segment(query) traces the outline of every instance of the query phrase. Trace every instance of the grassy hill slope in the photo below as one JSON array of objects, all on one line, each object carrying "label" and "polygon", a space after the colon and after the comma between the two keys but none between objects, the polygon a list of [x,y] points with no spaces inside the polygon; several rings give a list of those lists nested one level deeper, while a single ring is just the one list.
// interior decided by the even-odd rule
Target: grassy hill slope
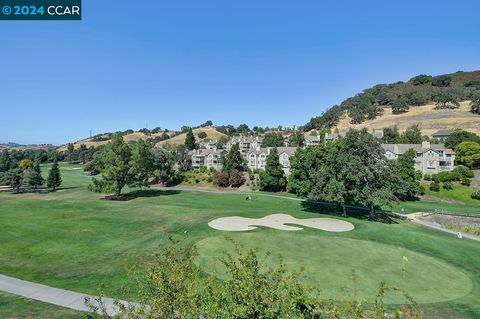
[{"label": "grassy hill slope", "polygon": [[368,120],[359,124],[351,124],[351,119],[345,112],[338,123],[337,128],[342,132],[346,131],[350,128],[360,129],[365,127],[370,131],[374,130],[379,131],[386,127],[392,127],[396,124],[400,131],[404,131],[408,127],[415,124],[419,126],[423,134],[430,135],[440,129],[452,129],[460,128],[480,135],[480,115],[471,114],[468,100],[460,103],[459,109],[449,109],[435,110],[435,104],[430,104],[411,108],[409,112],[395,115],[390,108],[385,108],[383,115],[372,120]]},{"label": "grassy hill slope", "polygon": [[[223,137],[226,137],[227,135],[217,131],[215,128],[209,127],[204,127],[206,128],[201,128],[193,129],[193,132],[197,141],[203,140],[198,137],[199,132],[204,132],[208,135],[207,136],[204,140],[218,140]],[[158,146],[171,145],[175,146],[177,145],[184,144],[186,136],[186,133],[181,133],[167,140],[161,141],[157,144]]]},{"label": "grassy hill slope", "polygon": [[[133,133],[124,135],[123,137],[126,143],[127,142],[136,141],[140,139],[146,140],[161,136],[164,132],[161,132],[149,135],[145,134],[141,132],[135,132]],[[74,143],[74,148],[76,149],[80,147],[80,145],[85,144],[87,148],[91,147],[92,146],[96,147],[107,144],[109,140],[96,141],[92,138],[88,138],[86,139],[80,140]],[[64,151],[68,148],[66,144],[61,146],[57,149],[60,151]],[[104,137],[108,137],[106,134]]]},{"label": "grassy hill slope", "polygon": [[[346,99],[338,105],[332,106],[321,115],[313,118],[303,127],[305,131],[327,127],[333,128],[337,127],[342,131],[352,128],[363,128],[380,129],[397,125],[402,130],[413,124],[419,124],[425,134],[430,134],[439,129],[451,129],[460,128],[479,133],[480,115],[471,113],[469,99],[480,91],[480,70],[471,72],[459,72],[437,76],[421,75],[412,78],[406,82],[401,81],[389,84],[379,84],[367,89],[356,95]],[[438,101],[440,96],[445,97],[446,95],[460,103],[460,108],[435,109],[434,101]],[[449,107],[455,103],[447,102]],[[391,111],[396,109],[396,115]]]}]

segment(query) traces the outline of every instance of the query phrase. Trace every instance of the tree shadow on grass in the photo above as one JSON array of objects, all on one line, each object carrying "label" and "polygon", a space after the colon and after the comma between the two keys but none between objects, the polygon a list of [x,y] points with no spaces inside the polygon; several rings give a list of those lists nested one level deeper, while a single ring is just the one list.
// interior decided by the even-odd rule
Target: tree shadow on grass
[{"label": "tree shadow on grass", "polygon": [[[348,206],[346,210],[347,217],[351,217],[359,219],[388,224],[399,224],[396,220],[389,215],[387,211],[376,209],[372,213],[369,208]],[[337,205],[336,203],[322,202],[306,200],[300,203],[304,211],[315,213],[330,215],[341,217],[343,216],[343,212],[341,206]]]},{"label": "tree shadow on grass", "polygon": [[123,199],[124,200],[129,201],[127,200],[132,200],[138,198],[146,198],[164,196],[176,195],[181,193],[181,190],[169,190],[149,189],[139,189],[141,190],[136,190],[122,195]]}]

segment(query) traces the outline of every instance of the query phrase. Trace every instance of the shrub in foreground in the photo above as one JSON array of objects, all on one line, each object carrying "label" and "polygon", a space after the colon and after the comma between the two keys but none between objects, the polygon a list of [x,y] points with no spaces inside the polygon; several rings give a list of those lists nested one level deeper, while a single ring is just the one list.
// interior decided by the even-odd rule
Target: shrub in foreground
[{"label": "shrub in foreground", "polygon": [[[332,318],[344,319],[422,318],[422,314],[417,305],[408,295],[399,289],[380,284],[378,293],[373,304],[367,305],[364,301],[354,300],[335,302],[331,300],[322,300],[317,290],[304,284],[299,279],[300,273],[289,273],[281,259],[277,266],[268,266],[267,260],[268,254],[263,258],[253,249],[248,250],[234,244],[234,254],[224,252],[219,265],[224,269],[221,281],[213,269],[213,274],[206,274],[196,265],[197,252],[192,248],[174,243],[153,256],[140,261],[130,273],[137,284],[132,292],[138,304],[128,306],[117,302],[120,312],[116,318],[135,319],[139,318],[146,319],[160,318],[165,319],[239,319],[243,318],[282,319],[292,318],[303,319]],[[385,294],[392,292],[405,296],[406,304],[396,310],[384,304]],[[104,310],[103,318],[110,318]],[[99,311],[105,307],[91,309]]]}]

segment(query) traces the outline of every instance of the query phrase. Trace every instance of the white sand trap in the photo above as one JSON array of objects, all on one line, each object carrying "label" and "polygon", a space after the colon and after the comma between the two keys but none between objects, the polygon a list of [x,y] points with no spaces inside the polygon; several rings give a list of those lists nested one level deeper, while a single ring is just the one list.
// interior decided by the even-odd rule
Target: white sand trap
[{"label": "white sand trap", "polygon": [[207,223],[210,227],[218,230],[229,231],[247,231],[256,229],[256,226],[264,226],[279,230],[292,231],[302,230],[304,228],[286,225],[287,224],[294,224],[332,232],[342,232],[354,230],[353,224],[341,220],[330,218],[320,218],[298,219],[290,215],[284,214],[272,214],[259,219],[242,217],[236,216],[219,218]]}]

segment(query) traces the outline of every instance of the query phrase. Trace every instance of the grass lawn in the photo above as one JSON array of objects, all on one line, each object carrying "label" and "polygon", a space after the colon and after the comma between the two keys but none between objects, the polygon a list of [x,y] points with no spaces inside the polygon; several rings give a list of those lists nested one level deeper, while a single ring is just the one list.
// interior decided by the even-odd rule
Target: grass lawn
[{"label": "grass lawn", "polygon": [[467,187],[462,185],[454,184],[452,190],[447,190],[442,187],[439,192],[435,192],[430,190],[426,183],[425,185],[426,191],[426,195],[436,196],[447,199],[451,199],[455,201],[460,201],[464,203],[480,206],[480,200],[475,199],[471,198],[471,195],[474,190],[480,187]]},{"label": "grass lawn", "polygon": [[470,196],[475,187],[468,187],[455,184],[452,190],[446,190],[442,187],[439,192],[433,192],[428,188],[428,184],[424,184],[425,188],[425,199],[420,201],[404,202],[400,202],[394,205],[393,210],[399,213],[403,207],[405,213],[441,211],[447,213],[459,214],[480,215],[480,200],[472,199]]},{"label": "grass lawn", "polygon": [[83,312],[79,312],[37,301],[32,300],[17,296],[0,292],[0,314],[1,318],[17,319],[24,318],[35,319],[39,318],[60,319],[85,319]]},{"label": "grass lawn", "polygon": [[[225,235],[244,245],[273,253],[268,262],[274,263],[278,254],[282,254],[289,269],[305,268],[304,279],[318,286],[324,296],[341,299],[345,297],[352,285],[352,269],[356,272],[358,288],[362,296],[370,300],[380,281],[404,288],[421,304],[429,318],[477,318],[480,313],[480,243],[459,239],[447,234],[405,222],[387,224],[350,217],[346,219],[355,225],[355,230],[344,233],[331,233],[313,229],[291,232],[260,228],[250,232],[232,233],[213,230],[206,224],[213,219],[228,216],[262,217],[274,213],[286,213],[298,218],[320,217],[330,211],[316,211],[296,200],[254,194],[251,201],[245,201],[245,196],[240,194],[218,194],[201,192],[151,189],[147,191],[135,191],[130,194],[131,200],[123,202],[101,200],[101,195],[89,192],[86,188],[91,178],[84,176],[80,165],[61,165],[63,188],[59,192],[43,194],[16,194],[0,193],[0,273],[57,287],[94,294],[104,291],[108,296],[119,297],[119,289],[127,284],[126,266],[135,262],[139,256],[151,253],[167,243],[169,235],[198,246],[200,254],[198,264],[208,272],[217,264],[217,257],[222,249],[231,249]],[[76,318],[77,313],[0,293],[0,318]],[[403,255],[410,259],[404,279],[401,270]],[[394,296],[389,296],[388,302],[402,302]]]}]

